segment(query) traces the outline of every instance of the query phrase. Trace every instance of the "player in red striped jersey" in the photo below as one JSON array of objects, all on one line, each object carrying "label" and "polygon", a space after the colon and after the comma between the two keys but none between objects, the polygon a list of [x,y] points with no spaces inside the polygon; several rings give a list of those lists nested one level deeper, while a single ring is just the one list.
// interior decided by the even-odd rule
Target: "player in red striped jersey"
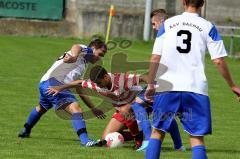
[{"label": "player in red striped jersey", "polygon": [[[130,139],[132,135],[135,140],[135,144],[136,148],[140,148],[142,141],[142,136],[139,131],[138,126],[136,121],[130,112],[131,108],[131,103],[135,100],[136,96],[136,91],[132,91],[132,89],[136,89],[139,84],[139,81],[143,81],[143,77],[135,74],[119,73],[108,73],[103,67],[99,66],[94,66],[91,71],[89,80],[77,80],[69,84],[64,85],[55,87],[49,88],[49,93],[55,95],[62,90],[80,86],[84,88],[89,88],[96,91],[104,97],[108,97],[111,101],[116,110],[112,117],[112,118],[106,127],[103,133],[102,138],[104,139],[107,134],[112,132],[121,131],[125,128],[128,128],[131,134],[124,132],[124,137],[128,136]],[[96,73],[100,73],[98,78],[106,77],[100,82],[95,80],[93,75],[96,75]],[[103,70],[99,72],[99,69]]]},{"label": "player in red striped jersey", "polygon": [[[90,80],[81,80],[75,81],[69,84],[51,88],[49,88],[49,93],[52,93],[54,95],[61,91],[65,89],[72,88],[78,86],[85,88],[89,88],[98,92],[105,97],[108,97],[111,101],[116,110],[116,113],[114,113],[112,118],[109,122],[104,131],[102,136],[103,140],[107,134],[112,132],[121,131],[124,127],[128,127],[133,136],[137,134],[136,123],[133,116],[132,108],[135,116],[141,124],[140,125],[143,130],[144,134],[144,140],[148,143],[151,133],[151,127],[145,106],[147,106],[151,109],[151,103],[146,103],[143,97],[144,93],[144,89],[142,92],[142,87],[138,84],[141,82],[146,82],[146,76],[142,75],[123,73],[108,73],[102,66],[96,66],[91,69],[90,76]],[[169,131],[174,142],[174,148],[178,150],[182,149],[182,145],[181,138],[179,132],[178,127],[174,127],[174,124],[170,124],[172,125]],[[146,149],[147,144],[139,149],[141,151]]]}]

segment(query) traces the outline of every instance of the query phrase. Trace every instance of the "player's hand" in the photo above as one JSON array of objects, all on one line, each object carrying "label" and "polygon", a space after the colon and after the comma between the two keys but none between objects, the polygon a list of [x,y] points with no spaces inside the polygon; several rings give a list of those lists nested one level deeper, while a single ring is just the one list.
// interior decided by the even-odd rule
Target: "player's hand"
[{"label": "player's hand", "polygon": [[49,87],[47,92],[49,96],[50,95],[56,96],[60,91],[61,90],[57,88],[59,87]]},{"label": "player's hand", "polygon": [[148,84],[148,86],[146,90],[144,95],[145,99],[149,102],[153,102],[153,97],[155,92],[155,88],[153,84]]},{"label": "player's hand", "polygon": [[236,86],[235,86],[231,87],[231,88],[234,94],[235,93],[237,95],[237,99],[240,103],[240,88]]},{"label": "player's hand", "polygon": [[63,62],[66,63],[72,63],[76,62],[77,58],[72,56],[68,54],[67,53],[64,57]]},{"label": "player's hand", "polygon": [[96,108],[92,108],[91,110],[94,115],[99,119],[105,119],[106,117],[106,116],[102,110]]}]

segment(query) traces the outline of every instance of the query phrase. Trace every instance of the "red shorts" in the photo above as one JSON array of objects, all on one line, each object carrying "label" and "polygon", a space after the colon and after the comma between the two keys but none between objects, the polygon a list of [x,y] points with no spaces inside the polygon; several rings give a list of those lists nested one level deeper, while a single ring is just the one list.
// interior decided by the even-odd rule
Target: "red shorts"
[{"label": "red shorts", "polygon": [[121,115],[123,114],[121,114],[117,111],[112,115],[112,119],[113,118],[122,123],[125,123],[126,121],[126,119]]}]

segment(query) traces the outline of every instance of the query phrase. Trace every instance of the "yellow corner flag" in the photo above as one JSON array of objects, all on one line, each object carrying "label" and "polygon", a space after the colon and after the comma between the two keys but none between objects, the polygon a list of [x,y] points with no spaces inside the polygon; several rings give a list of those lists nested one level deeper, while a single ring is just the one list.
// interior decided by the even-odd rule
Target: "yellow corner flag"
[{"label": "yellow corner flag", "polygon": [[112,17],[115,16],[116,12],[115,11],[114,5],[111,5],[109,12],[109,15],[108,24],[106,36],[105,42],[106,44],[109,40],[111,25]]}]

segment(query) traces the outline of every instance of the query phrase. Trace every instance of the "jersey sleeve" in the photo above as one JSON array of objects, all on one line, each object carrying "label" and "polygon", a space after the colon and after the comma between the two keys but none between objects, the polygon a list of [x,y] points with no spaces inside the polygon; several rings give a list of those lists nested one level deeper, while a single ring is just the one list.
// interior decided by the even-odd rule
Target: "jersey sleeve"
[{"label": "jersey sleeve", "polygon": [[207,47],[211,57],[211,59],[216,59],[218,58],[227,56],[227,53],[222,39],[221,38],[221,37],[216,28],[213,24],[212,27],[209,32],[208,34],[207,43]]},{"label": "jersey sleeve", "polygon": [[124,86],[125,90],[130,90],[132,87],[140,85],[139,84],[139,79],[140,75],[134,74],[127,74],[126,72],[124,79]]},{"label": "jersey sleeve", "polygon": [[157,36],[154,43],[152,54],[160,55],[162,54],[163,46],[163,42],[165,31],[165,26],[166,25],[162,24],[157,34]]},{"label": "jersey sleeve", "polygon": [[84,80],[82,83],[82,87],[84,88],[88,88],[98,92],[103,92],[105,91],[100,88],[101,87],[96,86],[98,85],[93,82],[89,80]]}]

